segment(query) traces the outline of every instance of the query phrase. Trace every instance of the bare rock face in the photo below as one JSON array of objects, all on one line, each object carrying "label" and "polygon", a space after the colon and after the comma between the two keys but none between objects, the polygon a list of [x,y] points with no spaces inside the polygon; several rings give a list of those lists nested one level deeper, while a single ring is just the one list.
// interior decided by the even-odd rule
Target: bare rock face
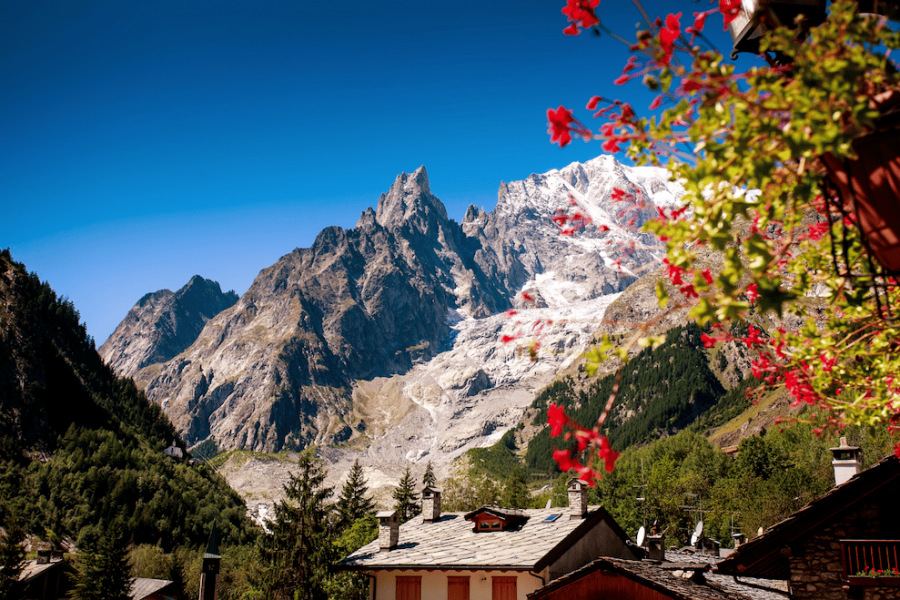
[{"label": "bare rock face", "polygon": [[[663,249],[632,228],[656,212],[652,205],[672,205],[680,192],[661,169],[623,167],[610,157],[600,158],[501,186],[497,208],[489,213],[470,206],[461,225],[448,218],[444,205],[432,194],[425,169],[400,175],[374,208],[366,209],[352,231],[334,227],[323,230],[310,248],[295,250],[262,271],[241,300],[211,318],[193,342],[177,355],[155,362],[134,358],[136,347],[123,336],[108,344],[108,355],[121,357],[116,365],[142,365],[135,376],[150,398],[160,403],[189,443],[214,436],[219,448],[271,451],[304,447],[312,443],[354,450],[334,449],[333,461],[350,460],[362,450],[370,465],[384,462],[386,479],[404,464],[429,456],[437,462],[493,441],[517,423],[537,389],[549,382],[558,368],[588,343],[608,302],[663,254]],[[550,358],[533,364],[521,347],[499,341],[522,327],[500,313],[516,305],[521,311],[536,310],[535,322],[553,321],[555,330],[543,342]],[[591,215],[593,225],[563,237],[550,219],[558,208],[568,206],[570,194]],[[617,188],[650,201],[643,209],[625,214],[611,197]],[[521,291],[528,291],[537,301],[523,307]]]},{"label": "bare rock face", "polygon": [[140,369],[149,365],[167,361],[188,348],[197,338],[208,320],[238,301],[238,295],[232,291],[223,294],[218,283],[195,275],[186,285],[174,293],[167,289],[148,294],[139,300],[105,343],[99,349],[102,358],[122,376],[133,376]]}]

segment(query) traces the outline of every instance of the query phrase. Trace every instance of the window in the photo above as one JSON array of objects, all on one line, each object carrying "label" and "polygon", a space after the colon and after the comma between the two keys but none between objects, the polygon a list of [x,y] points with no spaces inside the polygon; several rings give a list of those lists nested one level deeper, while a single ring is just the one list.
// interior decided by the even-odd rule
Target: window
[{"label": "window", "polygon": [[470,600],[469,593],[469,577],[457,576],[448,576],[448,600]]},{"label": "window", "polygon": [[398,576],[396,579],[396,600],[421,600],[421,576]]},{"label": "window", "polygon": [[517,600],[517,590],[516,586],[517,578],[513,576],[514,577],[492,577],[492,600]]}]

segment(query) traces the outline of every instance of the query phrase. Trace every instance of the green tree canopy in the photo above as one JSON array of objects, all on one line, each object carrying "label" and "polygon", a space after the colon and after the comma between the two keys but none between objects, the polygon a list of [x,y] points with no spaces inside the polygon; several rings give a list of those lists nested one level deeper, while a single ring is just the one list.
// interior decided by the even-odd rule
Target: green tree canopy
[{"label": "green tree canopy", "polygon": [[348,478],[343,487],[337,502],[338,522],[339,530],[344,531],[360,519],[373,512],[375,507],[375,502],[368,494],[368,490],[362,468],[357,460],[350,470]]},{"label": "green tree canopy", "polygon": [[331,512],[332,508],[328,501],[333,494],[333,489],[324,485],[326,472],[319,460],[315,459],[310,449],[300,454],[296,474],[292,473],[288,483],[284,487],[287,498],[275,505],[275,519],[271,526],[272,534],[265,536],[260,545],[260,565],[253,584],[268,600],[324,600],[327,596],[326,586],[335,557],[333,545],[334,531]]},{"label": "green tree canopy", "polygon": [[419,514],[420,510],[417,500],[417,495],[415,492],[415,481],[411,473],[410,467],[407,466],[403,476],[400,481],[392,496],[395,502],[394,509],[398,511],[402,523]]}]

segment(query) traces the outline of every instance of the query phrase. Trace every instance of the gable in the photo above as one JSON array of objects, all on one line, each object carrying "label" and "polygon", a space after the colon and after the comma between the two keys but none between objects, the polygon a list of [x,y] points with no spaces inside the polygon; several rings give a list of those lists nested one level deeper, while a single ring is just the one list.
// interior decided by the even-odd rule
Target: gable
[{"label": "gable", "polygon": [[[810,537],[852,515],[864,507],[875,513],[868,518],[878,518],[881,537],[900,538],[900,526],[895,518],[891,517],[896,500],[900,495],[900,460],[892,455],[834,488],[784,520],[768,528],[762,535],[738,548],[734,553],[717,565],[717,572],[729,575],[784,580],[791,578],[791,555],[799,556],[804,553],[804,544]],[[834,543],[853,536],[838,533],[834,535]]]}]

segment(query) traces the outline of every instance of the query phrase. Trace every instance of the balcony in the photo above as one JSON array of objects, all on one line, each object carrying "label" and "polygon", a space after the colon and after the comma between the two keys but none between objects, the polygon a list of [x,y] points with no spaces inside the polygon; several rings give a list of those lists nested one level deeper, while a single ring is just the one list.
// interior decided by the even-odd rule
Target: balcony
[{"label": "balcony", "polygon": [[900,587],[900,540],[840,540],[844,581],[851,586]]}]

